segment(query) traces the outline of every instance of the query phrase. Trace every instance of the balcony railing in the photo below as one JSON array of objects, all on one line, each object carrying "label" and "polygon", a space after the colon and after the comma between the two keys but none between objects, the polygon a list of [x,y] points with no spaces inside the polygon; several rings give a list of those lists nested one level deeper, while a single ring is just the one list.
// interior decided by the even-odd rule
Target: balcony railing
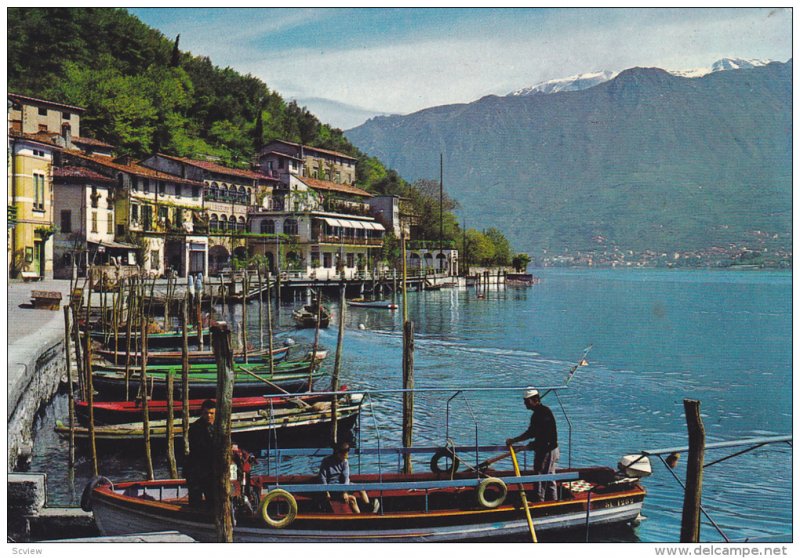
[{"label": "balcony railing", "polygon": [[249,195],[241,193],[224,193],[224,191],[204,190],[204,197],[206,201],[214,201],[239,204],[245,205],[249,205],[250,203]]},{"label": "balcony railing", "polygon": [[247,227],[246,223],[233,223],[221,221],[217,222],[209,222],[209,232],[235,232],[239,231],[243,232],[247,231]]},{"label": "balcony railing", "polygon": [[373,238],[353,237],[347,236],[341,237],[337,235],[327,235],[321,234],[312,240],[320,243],[337,244],[359,245],[374,246],[380,246],[384,243],[382,238]]}]

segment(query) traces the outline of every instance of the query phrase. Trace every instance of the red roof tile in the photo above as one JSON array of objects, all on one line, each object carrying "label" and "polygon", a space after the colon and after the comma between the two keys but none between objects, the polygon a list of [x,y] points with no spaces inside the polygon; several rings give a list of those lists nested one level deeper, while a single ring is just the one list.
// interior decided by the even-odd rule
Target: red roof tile
[{"label": "red roof tile", "polygon": [[102,175],[84,167],[67,166],[63,167],[53,167],[53,177],[57,179],[83,179],[113,183],[114,179]]},{"label": "red roof tile", "polygon": [[95,146],[100,147],[114,148],[115,146],[111,144],[98,140],[94,138],[84,137],[72,137],[72,142],[76,143]]},{"label": "red roof tile", "polygon": [[85,112],[85,109],[80,107],[37,98],[21,95],[13,93],[8,93],[8,98],[15,99],[21,101],[25,101],[49,105],[51,106],[69,109],[72,111],[81,112]]},{"label": "red roof tile", "polygon": [[325,149],[317,147],[311,146],[290,142],[283,140],[274,140],[269,143],[280,143],[298,148],[308,149],[315,150],[319,152],[355,161],[357,161],[357,159],[349,155],[339,152]]},{"label": "red roof tile", "polygon": [[159,153],[158,156],[177,161],[218,174],[226,174],[226,175],[258,180],[270,178],[255,172],[243,169],[236,169],[217,164],[209,161],[204,161],[181,157],[171,156]]},{"label": "red roof tile", "polygon": [[34,134],[23,133],[12,129],[8,132],[10,137],[34,141],[48,146],[49,147],[62,148],[54,141],[54,137],[59,137],[59,134],[46,132],[38,132]]},{"label": "red roof tile", "polygon": [[192,180],[184,179],[178,176],[158,171],[135,164],[125,164],[114,162],[107,157],[86,155],[82,153],[74,151],[67,151],[68,154],[104,167],[124,172],[141,177],[152,178],[158,179],[180,184],[186,184],[194,186],[204,186],[202,182]]},{"label": "red roof tile", "polygon": [[342,184],[308,177],[296,177],[301,181],[313,189],[333,191],[360,196],[365,197],[372,197],[372,194],[360,188],[346,184]]}]

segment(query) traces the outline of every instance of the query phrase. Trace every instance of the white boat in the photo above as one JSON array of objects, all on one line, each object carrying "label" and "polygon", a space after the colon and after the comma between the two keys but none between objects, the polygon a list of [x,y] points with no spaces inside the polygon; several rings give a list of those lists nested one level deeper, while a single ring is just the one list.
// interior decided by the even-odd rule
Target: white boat
[{"label": "white boat", "polygon": [[374,300],[370,301],[363,298],[351,299],[353,300],[348,301],[348,305],[353,307],[376,308],[394,310],[398,308],[398,305],[386,300]]}]

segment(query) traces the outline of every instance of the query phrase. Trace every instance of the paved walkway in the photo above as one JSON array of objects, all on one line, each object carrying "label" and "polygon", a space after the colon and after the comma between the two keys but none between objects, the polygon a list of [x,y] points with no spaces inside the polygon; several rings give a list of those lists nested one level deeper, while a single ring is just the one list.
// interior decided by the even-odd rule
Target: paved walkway
[{"label": "paved walkway", "polygon": [[32,283],[14,282],[10,283],[7,290],[8,302],[8,417],[12,415],[22,392],[26,389],[32,378],[31,374],[37,359],[41,353],[63,339],[64,331],[63,311],[40,310],[22,307],[19,305],[30,305],[30,295],[32,290],[58,291],[62,293],[62,305],[68,301],[69,287],[69,280],[47,280]]}]

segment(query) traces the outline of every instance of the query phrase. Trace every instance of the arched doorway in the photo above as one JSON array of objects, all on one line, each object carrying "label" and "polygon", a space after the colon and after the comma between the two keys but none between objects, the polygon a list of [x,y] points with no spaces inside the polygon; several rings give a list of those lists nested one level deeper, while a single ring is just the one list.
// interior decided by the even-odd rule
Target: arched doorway
[{"label": "arched doorway", "polygon": [[230,255],[227,249],[221,245],[217,245],[210,248],[209,253],[209,274],[214,275],[218,275],[223,270],[230,266]]}]

